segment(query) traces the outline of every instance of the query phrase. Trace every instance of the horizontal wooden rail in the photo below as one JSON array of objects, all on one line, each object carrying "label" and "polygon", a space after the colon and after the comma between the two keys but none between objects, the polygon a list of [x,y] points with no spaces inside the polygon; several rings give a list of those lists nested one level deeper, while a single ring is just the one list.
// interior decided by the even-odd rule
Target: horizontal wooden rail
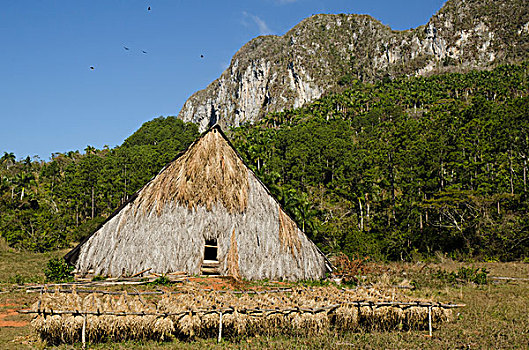
[{"label": "horizontal wooden rail", "polygon": [[[30,289],[25,292],[30,293],[53,293],[57,291],[61,293],[69,293],[88,294],[95,293],[93,294],[114,295],[122,295],[126,292],[118,291],[92,290],[90,289],[57,289],[59,290],[51,289],[43,289]],[[285,288],[283,289],[279,289],[259,291],[250,290],[244,291],[217,290],[209,289],[203,289],[204,292],[222,293],[243,294],[261,294],[272,293],[293,292],[292,288]],[[184,290],[182,291],[176,291],[166,292],[158,290],[159,291],[133,292],[127,292],[126,295],[152,295],[173,294],[177,294],[190,293],[192,292]]]},{"label": "horizontal wooden rail", "polygon": [[497,280],[514,281],[529,281],[529,278],[524,278],[508,277],[496,276],[487,277],[490,278],[488,279]]},{"label": "horizontal wooden rail", "polygon": [[343,306],[350,305],[360,307],[376,307],[376,308],[388,306],[409,308],[407,307],[440,308],[456,308],[465,307],[465,304],[448,304],[429,302],[389,302],[353,301],[355,302],[349,302],[334,304],[328,306],[315,308],[305,308],[299,307],[280,309],[264,309],[256,308],[250,309],[230,307],[214,309],[196,309],[184,310],[176,312],[131,312],[109,311],[69,310],[55,310],[46,308],[37,310],[25,309],[17,310],[18,313],[25,314],[54,315],[61,315],[65,314],[76,315],[94,315],[101,316],[105,315],[120,316],[156,316],[160,317],[177,316],[183,316],[188,314],[231,313],[236,312],[246,314],[270,314],[277,313],[288,314],[293,312],[316,313],[333,310]]}]

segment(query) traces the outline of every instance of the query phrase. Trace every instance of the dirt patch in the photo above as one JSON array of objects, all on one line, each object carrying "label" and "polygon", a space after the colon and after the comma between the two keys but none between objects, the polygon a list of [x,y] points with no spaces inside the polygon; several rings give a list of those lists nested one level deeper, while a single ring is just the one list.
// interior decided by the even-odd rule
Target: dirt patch
[{"label": "dirt patch", "polygon": [[[14,317],[19,315],[16,311],[16,309],[9,309],[5,310],[1,310],[0,313],[0,328],[3,327],[23,327],[25,326],[30,322],[26,321],[17,321],[9,320],[6,318]],[[3,304],[0,304],[0,308],[10,307],[14,307],[19,306],[19,305],[11,303],[7,303]]]},{"label": "dirt patch", "polygon": [[0,304],[0,308],[9,307],[15,307],[20,305],[13,303],[6,302],[8,303]]}]

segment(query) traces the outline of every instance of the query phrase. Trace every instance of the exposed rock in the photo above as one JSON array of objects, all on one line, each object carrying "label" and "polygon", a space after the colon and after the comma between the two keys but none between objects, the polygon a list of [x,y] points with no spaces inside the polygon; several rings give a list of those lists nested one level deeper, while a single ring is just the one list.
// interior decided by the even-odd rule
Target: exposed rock
[{"label": "exposed rock", "polygon": [[233,57],[230,65],[222,75],[205,89],[197,92],[188,99],[179,114],[179,118],[199,124],[200,131],[217,122],[223,126],[236,126],[248,122],[253,123],[267,113],[299,107],[320,97],[326,93],[344,89],[339,82],[343,77],[365,81],[375,81],[384,77],[430,74],[447,71],[463,71],[474,68],[486,69],[500,63],[520,61],[529,58],[529,11],[525,0],[449,0],[443,7],[426,25],[408,31],[395,31],[367,15],[316,15],[304,20],[282,36],[261,36],[244,45]]}]

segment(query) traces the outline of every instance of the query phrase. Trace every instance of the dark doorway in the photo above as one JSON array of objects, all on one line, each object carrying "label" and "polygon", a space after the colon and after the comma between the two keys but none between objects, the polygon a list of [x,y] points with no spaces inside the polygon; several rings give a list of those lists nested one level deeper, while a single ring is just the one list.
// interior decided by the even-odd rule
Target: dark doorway
[{"label": "dark doorway", "polygon": [[204,255],[204,259],[202,263],[201,271],[202,275],[219,275],[219,263],[217,253],[218,251],[217,240],[206,240],[205,242]]},{"label": "dark doorway", "polygon": [[218,259],[217,254],[218,248],[217,244],[217,240],[206,240],[204,254],[204,260],[210,260],[217,261]]}]

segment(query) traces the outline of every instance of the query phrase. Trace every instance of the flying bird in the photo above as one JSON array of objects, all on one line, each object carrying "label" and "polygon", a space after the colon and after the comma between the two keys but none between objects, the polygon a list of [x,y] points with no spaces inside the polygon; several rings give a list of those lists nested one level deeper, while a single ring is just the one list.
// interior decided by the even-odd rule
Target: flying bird
[{"label": "flying bird", "polygon": [[204,58],[204,55],[201,54],[200,57],[203,58]]},{"label": "flying bird", "polygon": [[95,69],[94,66],[90,66],[90,69],[93,70]]},{"label": "flying bird", "polygon": [[143,50],[142,51],[143,54],[147,54],[147,52]]},{"label": "flying bird", "polygon": [[124,49],[128,51],[130,50],[128,47],[124,46],[123,47]]},{"label": "flying bird", "polygon": [[152,10],[151,9],[150,5],[148,8],[148,11]]}]

